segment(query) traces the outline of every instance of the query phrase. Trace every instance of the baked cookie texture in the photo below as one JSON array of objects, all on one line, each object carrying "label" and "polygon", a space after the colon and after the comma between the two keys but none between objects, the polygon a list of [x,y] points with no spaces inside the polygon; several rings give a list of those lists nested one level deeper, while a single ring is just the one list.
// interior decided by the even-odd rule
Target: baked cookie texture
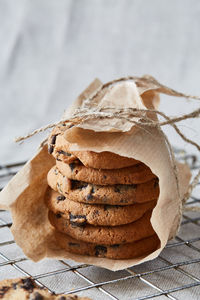
[{"label": "baked cookie texture", "polygon": [[74,163],[68,164],[61,161],[56,161],[56,165],[61,174],[71,179],[95,184],[100,185],[107,185],[124,184],[129,185],[143,183],[148,181],[156,177],[147,166],[141,163],[137,164],[133,166],[119,169],[111,170],[98,169],[90,168],[80,165]]},{"label": "baked cookie texture", "polygon": [[45,201],[48,208],[56,215],[68,220],[75,225],[83,225],[88,224],[106,226],[114,226],[126,224],[133,222],[137,220],[143,216],[145,212],[154,208],[156,204],[156,200],[140,204],[133,204],[128,206],[124,206],[103,204],[93,204],[93,205],[71,201],[66,197],[56,192],[51,189],[48,189],[45,197]]},{"label": "baked cookie texture", "polygon": [[54,234],[59,246],[69,252],[81,255],[85,255],[115,259],[125,259],[141,257],[157,249],[160,242],[150,222],[152,211],[156,205],[159,194],[159,184],[158,179],[146,165],[141,162],[131,158],[122,157],[116,154],[109,152],[96,153],[91,151],[71,151],[69,143],[65,140],[64,136],[66,128],[64,124],[54,128],[48,140],[48,147],[49,151],[55,158],[55,164],[48,173],[47,180],[49,186],[46,192],[45,199],[45,203],[49,211],[49,220],[54,229]]},{"label": "baked cookie texture", "polygon": [[101,204],[120,205],[124,206],[129,205],[136,203],[143,203],[151,201],[157,199],[159,195],[159,187],[158,180],[159,179],[155,178],[147,182],[141,184],[123,185],[97,185],[81,181],[76,180],[72,180],[68,178],[60,173],[55,165],[49,172],[47,178],[48,183],[51,188],[65,196],[69,199],[73,201],[80,202],[88,204]]},{"label": "baked cookie texture", "polygon": [[0,299],[9,300],[92,300],[86,297],[80,297],[76,295],[70,294],[67,295],[63,294],[58,295],[52,294],[46,289],[42,287],[36,285],[34,281],[30,278],[21,278],[16,279],[10,279],[4,280],[0,282]]},{"label": "baked cookie texture", "polygon": [[53,212],[49,211],[49,219],[52,225],[60,232],[66,233],[68,235],[76,239],[81,241],[111,245],[116,244],[123,244],[128,243],[142,239],[154,235],[155,233],[150,223],[151,211],[144,214],[143,217],[134,222],[128,224],[116,226],[94,226],[87,224],[82,223],[81,226],[77,223],[76,218],[73,224],[73,220],[64,219],[60,214],[56,216]]},{"label": "baked cookie texture", "polygon": [[81,255],[94,256],[103,258],[118,259],[127,259],[136,257],[140,257],[156,250],[160,242],[158,238],[155,234],[150,237],[134,242],[125,244],[119,244],[107,245],[103,244],[87,243],[73,238],[68,235],[62,233],[55,230],[55,236],[58,244],[62,248],[69,252]]}]

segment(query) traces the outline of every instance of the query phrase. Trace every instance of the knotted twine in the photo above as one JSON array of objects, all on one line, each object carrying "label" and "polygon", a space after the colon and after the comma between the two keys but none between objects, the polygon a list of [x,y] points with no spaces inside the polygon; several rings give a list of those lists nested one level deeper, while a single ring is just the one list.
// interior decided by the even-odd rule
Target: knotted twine
[{"label": "knotted twine", "polygon": [[[162,135],[168,148],[176,182],[179,199],[179,213],[178,218],[179,220],[178,225],[175,231],[175,236],[178,231],[180,226],[183,211],[200,211],[200,207],[185,207],[185,203],[190,197],[193,190],[199,182],[200,174],[200,169],[190,184],[182,200],[180,197],[180,191],[177,168],[175,160],[175,156],[170,143],[167,137],[161,129],[162,126],[171,125],[176,132],[185,142],[194,146],[200,153],[200,145],[185,136],[183,132],[177,127],[176,123],[184,120],[198,118],[200,115],[200,107],[190,113],[171,118],[159,110],[151,109],[122,108],[110,107],[98,107],[93,105],[93,100],[98,96],[99,96],[107,89],[118,83],[128,81],[134,81],[141,94],[148,91],[153,91],[157,93],[162,93],[171,96],[186,98],[187,99],[200,100],[200,97],[182,93],[168,87],[160,83],[154,78],[148,75],[142,77],[130,76],[113,80],[102,85],[89,97],[85,100],[80,108],[76,109],[72,116],[69,118],[64,118],[57,122],[45,126],[35,130],[25,136],[21,136],[16,139],[16,142],[21,142],[31,137],[40,132],[42,132],[60,125],[64,123],[66,125],[66,129],[72,126],[83,124],[85,121],[99,119],[110,119],[115,118],[127,121],[144,130],[148,130],[148,126],[157,128]],[[155,118],[149,118],[146,113],[152,113],[158,117]],[[159,121],[158,116],[162,117],[165,121]],[[46,139],[42,144],[46,143]]]}]

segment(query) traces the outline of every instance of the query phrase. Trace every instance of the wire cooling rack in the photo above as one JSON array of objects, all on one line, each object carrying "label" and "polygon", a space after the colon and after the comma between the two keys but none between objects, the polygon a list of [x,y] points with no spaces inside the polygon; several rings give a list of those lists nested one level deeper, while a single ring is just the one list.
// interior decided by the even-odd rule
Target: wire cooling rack
[{"label": "wire cooling rack", "polygon": [[[71,260],[54,260],[46,259],[36,263],[30,261],[16,244],[9,228],[12,224],[10,213],[6,211],[0,211],[0,280],[7,278],[13,278],[25,276],[31,276],[38,284],[47,288],[50,292],[61,293],[75,293],[81,296],[87,296],[94,300],[123,299],[127,300],[157,299],[200,299],[200,214],[196,212],[190,212],[184,213],[180,231],[175,239],[170,241],[159,257],[152,261],[134,267],[128,268],[122,271],[114,272],[105,269],[83,264],[78,264]],[[2,188],[19,169],[23,166],[24,162],[0,166],[0,187]],[[200,167],[200,161],[196,156],[188,154],[181,150],[174,150],[178,160],[187,162],[190,166],[193,173]],[[188,206],[200,206],[200,181],[187,203]]]}]

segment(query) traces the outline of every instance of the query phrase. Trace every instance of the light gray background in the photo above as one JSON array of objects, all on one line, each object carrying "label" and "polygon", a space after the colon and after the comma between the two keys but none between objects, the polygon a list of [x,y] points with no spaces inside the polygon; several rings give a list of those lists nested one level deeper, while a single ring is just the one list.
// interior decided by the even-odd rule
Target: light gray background
[{"label": "light gray background", "polygon": [[[95,77],[99,77],[103,82],[126,75],[142,75],[148,73],[154,76],[162,82],[181,91],[194,94],[200,95],[200,1],[195,0],[70,0],[0,0],[0,111],[1,133],[0,164],[28,159],[35,151],[42,135],[33,138],[19,146],[13,143],[14,138],[27,133],[43,125],[58,120],[63,112],[75,98]],[[167,97],[162,97],[160,110],[170,115],[178,115],[198,107],[200,103]],[[187,135],[199,142],[200,137],[198,133],[200,126],[200,120],[194,122],[190,121],[180,125]],[[187,146],[178,139],[172,130],[167,130],[170,140],[174,145],[182,147]],[[185,147],[192,151],[196,149]]]}]

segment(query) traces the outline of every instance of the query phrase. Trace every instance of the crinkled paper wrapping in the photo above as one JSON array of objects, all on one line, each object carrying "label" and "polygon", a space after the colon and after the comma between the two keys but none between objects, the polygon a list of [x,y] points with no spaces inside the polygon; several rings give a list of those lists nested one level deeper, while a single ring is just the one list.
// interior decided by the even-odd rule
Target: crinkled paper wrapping
[{"label": "crinkled paper wrapping", "polygon": [[[159,198],[157,204],[152,213],[151,222],[154,229],[160,240],[160,248],[149,255],[144,257],[124,260],[116,260],[84,256],[69,253],[59,248],[56,243],[53,233],[53,229],[48,220],[48,211],[44,203],[44,196],[47,186],[47,182],[46,177],[49,170],[55,163],[55,159],[48,153],[46,145],[39,149],[38,153],[34,156],[8,184],[0,194],[0,208],[10,210],[13,218],[13,223],[11,230],[17,243],[28,257],[34,261],[38,261],[46,257],[72,259],[78,262],[96,265],[102,267],[112,270],[120,270],[152,259],[158,256],[166,244],[169,238],[175,234],[180,221],[180,215],[181,205],[179,196],[173,167],[168,149],[162,133],[156,128],[145,126],[136,126],[130,122],[115,118],[111,119],[98,118],[94,120],[86,121],[81,125],[72,127],[65,132],[65,137],[71,144],[71,150],[91,150],[97,152],[110,151],[120,155],[136,159],[141,161],[150,167],[153,173],[159,178],[160,192]],[[125,108],[130,107],[142,109],[149,108],[158,108],[159,100],[158,90],[154,85],[138,84],[131,81],[116,84],[111,88],[105,90],[100,96],[96,97],[89,103],[84,100],[95,93],[96,89],[100,88],[102,84],[97,78],[78,98],[73,104],[71,108],[65,113],[65,118],[70,117],[77,108],[84,107],[91,109],[108,107]],[[185,165],[177,163],[181,199],[187,190],[190,178],[190,173],[189,168]]]}]

